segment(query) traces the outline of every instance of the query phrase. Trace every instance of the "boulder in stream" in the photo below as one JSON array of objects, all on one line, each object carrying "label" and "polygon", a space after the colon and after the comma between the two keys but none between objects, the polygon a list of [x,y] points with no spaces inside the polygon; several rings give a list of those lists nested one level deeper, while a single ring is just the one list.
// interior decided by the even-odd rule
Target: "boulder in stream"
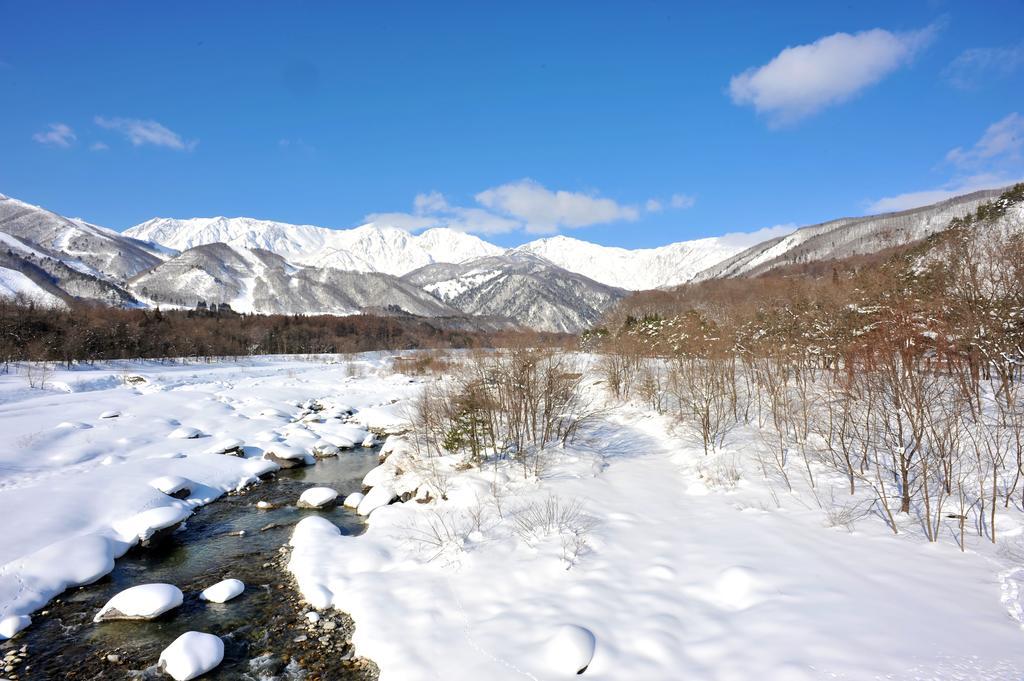
[{"label": "boulder in stream", "polygon": [[178,681],[188,681],[198,677],[215,668],[222,662],[224,655],[224,643],[218,636],[202,632],[190,631],[182,634],[160,653],[158,665],[159,669]]},{"label": "boulder in stream", "polygon": [[110,620],[151,620],[182,604],[184,595],[176,586],[164,583],[154,583],[135,586],[120,592],[110,599],[96,615],[93,621],[98,622]]}]

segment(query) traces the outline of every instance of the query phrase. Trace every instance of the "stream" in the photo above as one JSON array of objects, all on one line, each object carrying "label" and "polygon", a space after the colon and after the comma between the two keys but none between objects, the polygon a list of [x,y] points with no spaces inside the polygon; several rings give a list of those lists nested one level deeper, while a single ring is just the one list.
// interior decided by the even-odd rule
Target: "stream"
[{"label": "stream", "polygon": [[[154,668],[161,651],[185,630],[202,631],[219,635],[225,642],[224,662],[201,679],[240,679],[264,681],[291,679],[356,680],[377,678],[374,663],[353,657],[350,641],[354,626],[346,614],[330,611],[322,612],[320,622],[310,624],[284,565],[288,557],[284,551],[293,525],[308,514],[319,514],[331,520],[346,534],[360,534],[364,522],[353,512],[341,507],[340,501],[349,493],[360,490],[362,477],[377,464],[378,449],[355,449],[306,467],[279,471],[274,478],[197,509],[185,526],[156,547],[132,549],[116,562],[115,570],[94,584],[66,591],[33,616],[33,624],[21,635],[0,645],[0,656],[26,648],[26,660],[2,677],[21,680],[82,679],[170,679]],[[94,624],[91,618],[113,595],[133,585],[163,581],[177,586],[186,594],[183,605],[152,621],[112,621]],[[295,504],[303,489],[317,485],[332,487],[340,493],[337,507],[322,511],[295,508]],[[223,604],[203,602],[197,596],[202,589],[226,578],[239,578],[247,586],[240,596]],[[269,510],[257,509],[257,501],[267,501],[277,507]]]}]

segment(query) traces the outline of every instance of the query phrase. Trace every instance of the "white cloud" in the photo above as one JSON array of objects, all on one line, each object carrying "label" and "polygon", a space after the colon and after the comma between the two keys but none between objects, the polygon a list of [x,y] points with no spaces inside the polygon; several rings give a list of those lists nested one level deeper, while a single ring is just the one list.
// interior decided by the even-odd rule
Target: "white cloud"
[{"label": "white cloud", "polygon": [[[390,225],[412,231],[431,227],[444,226],[455,230],[483,234],[496,234],[522,230],[531,233],[552,233],[564,228],[578,227],[621,220],[636,220],[641,212],[637,207],[620,205],[614,200],[587,194],[564,191],[552,191],[531,180],[522,180],[486,190],[477,194],[475,198],[479,205],[466,207],[451,205],[443,194],[433,191],[416,195],[413,201],[413,212],[372,213],[366,216],[365,221]],[[647,202],[647,209],[651,210],[652,202],[662,205],[655,198]]]},{"label": "white cloud", "polygon": [[671,207],[678,209],[685,209],[694,206],[696,201],[695,197],[683,194],[673,194],[670,200]]},{"label": "white cloud", "polygon": [[551,191],[529,178],[485,190],[474,197],[478,203],[491,210],[521,222],[526,232],[533,233],[555,233],[564,228],[576,228],[624,220],[633,221],[640,217],[637,207],[617,204],[614,200],[587,194],[561,190]]},{"label": "white cloud", "polygon": [[49,130],[33,134],[32,139],[41,144],[66,148],[70,147],[77,138],[71,127],[63,123],[53,123],[48,126]]},{"label": "white cloud", "polygon": [[787,223],[764,228],[751,232],[743,232],[729,233],[719,237],[720,241],[728,245],[740,248],[746,248],[772,239],[790,234],[799,227],[793,223]]},{"label": "white cloud", "polygon": [[91,151],[104,151],[109,149],[109,147],[106,143],[99,141],[95,142],[89,147]]},{"label": "white cloud", "polygon": [[941,187],[905,193],[879,199],[872,202],[867,206],[867,212],[871,214],[901,211],[931,204],[961,195],[984,189],[991,189],[1000,188],[1024,181],[1024,177],[1016,177],[999,173],[984,173],[950,181]]},{"label": "white cloud", "polygon": [[982,80],[1009,76],[1024,66],[1024,44],[1007,48],[974,48],[963,51],[946,68],[943,75],[955,87],[962,89],[974,89]]},{"label": "white cloud", "polygon": [[107,118],[100,116],[96,116],[93,121],[102,128],[113,130],[122,134],[128,139],[133,146],[153,145],[181,151],[192,151],[196,146],[199,140],[185,140],[178,134],[156,121],[124,118]]},{"label": "white cloud", "polygon": [[663,211],[664,206],[658,199],[650,198],[645,203],[645,211],[655,213]]},{"label": "white cloud", "polygon": [[414,209],[417,214],[421,214],[433,212],[443,211],[448,209],[448,204],[444,195],[436,191],[418,194],[414,199]]},{"label": "white cloud", "polygon": [[969,148],[956,147],[946,154],[946,160],[955,166],[956,171],[953,177],[937,187],[899,194],[871,201],[865,206],[868,213],[877,213],[899,211],[931,204],[956,196],[984,189],[1000,188],[1019,182],[1024,175],[1024,168],[1021,164],[1021,156],[1024,149],[1024,116],[1014,112],[989,126],[979,140]]},{"label": "white cloud", "polygon": [[975,145],[969,149],[965,150],[961,147],[953,148],[946,156],[947,160],[961,166],[969,166],[995,159],[1005,159],[1014,160],[1020,157],[1021,152],[1024,147],[1024,116],[1014,112],[989,126]]},{"label": "white cloud", "polygon": [[765,65],[749,69],[731,79],[729,89],[733,102],[738,105],[751,105],[760,113],[768,115],[771,125],[785,125],[809,116],[828,106],[844,102],[910,61],[914,55],[929,43],[938,29],[934,25],[921,30],[899,34],[878,28],[853,34],[838,33],[818,39],[813,43],[786,48]]}]

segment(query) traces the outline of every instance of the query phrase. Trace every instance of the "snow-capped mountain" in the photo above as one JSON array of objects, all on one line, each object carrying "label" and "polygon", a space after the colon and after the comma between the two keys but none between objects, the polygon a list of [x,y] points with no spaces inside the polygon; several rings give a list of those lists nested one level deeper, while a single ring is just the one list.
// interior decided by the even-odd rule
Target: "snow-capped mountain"
[{"label": "snow-capped mountain", "polygon": [[247,249],[260,249],[275,253],[295,264],[364,272],[380,272],[398,276],[428,264],[439,262],[460,262],[471,258],[501,253],[502,249],[472,235],[445,228],[431,229],[416,235],[394,227],[372,223],[351,229],[338,230],[308,225],[297,225],[242,217],[236,218],[215,217],[186,219],[156,218],[126,230],[125,234],[138,239],[154,242],[181,251],[201,245],[220,243]]},{"label": "snow-capped mountain", "polygon": [[590,326],[599,319],[602,313],[627,294],[625,290],[614,288],[561,268],[542,257],[527,252],[511,251],[501,255],[479,258],[457,264],[432,264],[409,273],[403,279],[433,294],[440,300],[467,314],[506,317],[533,329],[557,332],[577,332]]},{"label": "snow-capped mountain", "polygon": [[221,243],[212,243],[191,248],[132,279],[128,286],[140,299],[152,305],[194,307],[201,302],[210,305],[228,304],[236,312],[271,314],[331,314],[342,315],[374,310],[392,313],[401,312],[428,317],[459,316],[458,312],[423,290],[391,275],[379,273],[353,272],[327,268],[298,266],[267,250],[242,248]]},{"label": "snow-capped mountain", "polygon": [[79,220],[67,218],[42,208],[0,194],[0,266],[14,273],[6,275],[7,280],[24,292],[31,291],[34,299],[49,303],[55,298],[63,301],[78,298],[95,300],[114,305],[130,305],[136,302],[124,288],[126,279],[140,271],[161,262],[158,247],[140,242],[116,232]]},{"label": "snow-capped mountain", "polygon": [[117,232],[76,219],[68,218],[39,207],[0,194],[0,231],[31,243],[50,254],[57,254],[70,265],[88,274],[116,282],[122,282],[137,273],[160,262],[156,249],[151,245],[136,240]]},{"label": "snow-capped mountain", "polygon": [[778,267],[871,253],[914,242],[946,229],[953,218],[962,217],[976,210],[980,204],[998,197],[1005,189],[979,191],[949,199],[930,205],[903,211],[857,218],[843,218],[815,225],[803,227],[786,236],[757,244],[704,270],[696,275],[696,280],[757,275]]},{"label": "snow-capped mountain", "polygon": [[607,285],[635,291],[669,287],[687,282],[700,272],[744,250],[715,237],[673,243],[662,247],[645,249],[628,249],[604,246],[564,236],[556,236],[533,241],[518,247],[514,251],[536,254],[565,269],[585,276]]}]

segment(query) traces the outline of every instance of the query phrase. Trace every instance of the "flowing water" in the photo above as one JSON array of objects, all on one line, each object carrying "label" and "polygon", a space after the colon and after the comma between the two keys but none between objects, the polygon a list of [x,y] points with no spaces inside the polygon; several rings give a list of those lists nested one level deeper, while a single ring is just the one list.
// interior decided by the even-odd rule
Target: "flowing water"
[{"label": "flowing water", "polygon": [[[202,679],[364,679],[376,676],[372,663],[351,658],[351,619],[339,613],[322,613],[322,621],[310,625],[283,565],[288,556],[281,551],[291,535],[291,526],[310,513],[321,515],[335,523],[345,534],[358,534],[364,526],[358,516],[340,506],[324,511],[297,509],[294,504],[303,490],[319,484],[337,489],[340,498],[360,489],[362,476],[377,464],[377,449],[357,449],[303,468],[279,471],[275,478],[198,509],[184,527],[153,548],[134,548],[119,560],[111,574],[92,585],[70,590],[33,616],[33,624],[17,638],[0,646],[0,655],[27,645],[27,657],[9,677],[20,679],[78,679],[165,678],[154,669],[161,650],[183,632],[192,630],[218,634],[225,642],[225,661]],[[153,581],[177,585],[186,595],[182,606],[153,621],[115,621],[93,624],[92,618],[111,596],[128,587]],[[202,589],[228,577],[241,579],[247,587],[242,595],[224,604],[205,603],[197,597]],[[261,511],[255,505],[262,500],[279,506]]]}]

